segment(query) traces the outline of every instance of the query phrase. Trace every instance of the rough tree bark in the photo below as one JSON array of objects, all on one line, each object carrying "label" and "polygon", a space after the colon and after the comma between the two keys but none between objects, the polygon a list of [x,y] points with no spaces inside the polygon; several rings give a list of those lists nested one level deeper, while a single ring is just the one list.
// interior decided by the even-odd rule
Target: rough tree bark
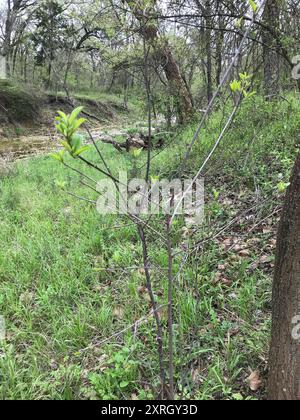
[{"label": "rough tree bark", "polygon": [[143,9],[139,1],[134,2],[129,0],[125,0],[135,17],[141,23],[141,32],[146,42],[153,48],[155,57],[158,64],[162,66],[168,82],[171,94],[175,99],[178,105],[178,112],[179,122],[183,124],[190,120],[194,112],[193,101],[184,78],[181,72],[178,64],[173,54],[170,46],[167,40],[160,36],[157,20],[155,18],[155,12],[156,0],[151,1],[151,8]]},{"label": "rough tree bark", "polygon": [[[277,41],[272,34],[268,29],[263,31],[262,40],[264,44],[263,52],[264,66],[264,84],[265,92],[266,96],[270,97],[275,97],[279,92],[280,88],[279,84],[280,68],[280,58]],[[264,11],[264,22],[268,28],[270,27],[277,32],[279,30],[280,18],[280,10],[278,0],[267,0]]]},{"label": "rough tree bark", "polygon": [[278,233],[276,264],[273,289],[273,314],[272,337],[269,368],[270,368],[269,379],[269,400],[300,400],[300,153],[294,167],[290,186],[288,190]]}]

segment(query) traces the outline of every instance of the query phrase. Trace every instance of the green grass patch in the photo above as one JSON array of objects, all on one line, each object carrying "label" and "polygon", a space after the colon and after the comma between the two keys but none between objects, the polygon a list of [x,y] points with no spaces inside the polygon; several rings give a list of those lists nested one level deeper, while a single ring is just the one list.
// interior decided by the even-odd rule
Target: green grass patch
[{"label": "green grass patch", "polygon": [[[148,315],[151,308],[143,289],[142,250],[135,227],[124,217],[100,216],[92,205],[68,195],[67,190],[87,199],[96,199],[97,195],[80,184],[80,178],[47,156],[20,162],[0,177],[1,236],[0,241],[0,314],[6,318],[8,339],[0,344],[0,399],[153,399],[157,397],[159,382],[154,323],[151,317],[134,329],[135,322]],[[277,187],[279,178],[287,182],[293,160],[298,149],[297,140],[299,133],[299,103],[292,97],[287,101],[265,104],[259,98],[243,107],[209,168],[206,188],[207,212],[205,225],[198,227],[189,227],[184,218],[177,220],[174,229],[175,271],[181,268],[185,248],[198,246],[176,282],[174,331],[175,341],[176,391],[178,398],[195,399],[255,399],[263,397],[265,391],[251,392],[246,382],[251,370],[259,369],[263,380],[266,374],[270,323],[270,308],[274,238],[279,215],[271,215],[282,199]],[[153,161],[153,175],[173,175],[178,169],[178,163],[195,128],[191,126],[177,134],[171,148],[158,154]],[[155,294],[160,305],[167,304],[167,253],[159,238],[151,236],[150,253]],[[197,170],[216,137],[222,121],[222,113],[216,113],[200,138],[188,166],[187,175]],[[132,156],[118,152],[110,146],[101,144],[101,148],[113,173],[132,168]],[[236,217],[236,222],[212,240],[207,240]],[[152,226],[163,234],[163,220],[157,216]],[[89,158],[99,163],[95,152],[89,151]],[[83,169],[79,162],[70,160],[72,166]],[[162,310],[161,319],[166,328],[166,313]],[[138,166],[143,166],[146,157],[141,155]],[[84,170],[91,176],[97,177],[93,169]],[[56,186],[65,182],[65,192]],[[247,208],[257,204],[254,210],[247,212]]]}]

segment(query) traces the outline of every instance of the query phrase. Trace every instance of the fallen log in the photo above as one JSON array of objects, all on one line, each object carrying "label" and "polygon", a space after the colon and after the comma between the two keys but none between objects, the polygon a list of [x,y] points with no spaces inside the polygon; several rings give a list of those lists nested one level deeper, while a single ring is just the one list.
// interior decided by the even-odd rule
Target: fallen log
[{"label": "fallen log", "polygon": [[159,148],[163,146],[164,140],[163,138],[162,138],[158,140],[151,139],[151,142],[149,142],[149,137],[141,133],[139,137],[130,136],[123,142],[119,142],[115,140],[111,136],[107,135],[100,137],[100,140],[104,143],[113,145],[119,152],[121,152],[125,149],[128,153],[131,149],[147,149],[149,148],[149,144],[154,145],[151,147]]}]

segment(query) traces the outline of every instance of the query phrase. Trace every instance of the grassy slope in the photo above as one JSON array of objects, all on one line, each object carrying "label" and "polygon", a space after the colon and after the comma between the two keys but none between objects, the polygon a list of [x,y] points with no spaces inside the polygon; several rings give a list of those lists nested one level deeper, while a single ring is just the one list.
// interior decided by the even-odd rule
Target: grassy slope
[{"label": "grassy slope", "polygon": [[[119,228],[127,220],[113,216],[102,217],[88,204],[67,195],[55,186],[55,180],[66,180],[68,189],[82,195],[94,197],[78,185],[78,178],[47,157],[21,162],[0,178],[1,235],[0,240],[0,313],[6,317],[8,333],[7,342],[0,344],[0,398],[10,399],[155,398],[157,388],[157,359],[153,342],[153,321],[139,325],[134,335],[130,330],[103,343],[102,341],[149,313],[149,303],[141,288],[144,281],[141,269],[141,250],[134,227]],[[251,392],[245,381],[250,369],[258,369],[263,377],[266,371],[270,320],[269,316],[274,238],[278,213],[271,214],[282,201],[276,186],[280,180],[286,181],[295,155],[300,119],[298,102],[294,99],[276,104],[265,104],[258,98],[256,104],[245,104],[234,129],[228,134],[207,175],[207,221],[202,229],[186,228],[183,220],[177,223],[174,245],[178,251],[216,233],[241,212],[255,206],[212,241],[206,242],[190,259],[176,290],[176,370],[183,398],[224,399],[257,398],[264,394]],[[178,135],[174,145],[154,158],[153,175],[176,172],[177,162],[195,127],[191,127]],[[151,261],[161,269],[153,270],[158,301],[166,303],[166,280],[164,270],[167,266],[166,252],[156,237],[151,246]],[[221,117],[216,114],[196,149],[188,166],[191,171],[198,167],[218,131]],[[108,146],[101,146],[114,171],[130,166],[130,158],[119,154]],[[183,228],[186,236],[183,244],[179,234]],[[176,268],[180,267],[181,259],[175,261]]]}]

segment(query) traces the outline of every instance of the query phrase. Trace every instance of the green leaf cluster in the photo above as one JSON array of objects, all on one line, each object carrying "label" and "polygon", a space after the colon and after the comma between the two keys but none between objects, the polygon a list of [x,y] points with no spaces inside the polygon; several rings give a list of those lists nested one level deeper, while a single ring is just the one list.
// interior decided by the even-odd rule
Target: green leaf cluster
[{"label": "green leaf cluster", "polygon": [[239,76],[239,80],[235,79],[231,84],[230,87],[233,93],[237,94],[238,93],[239,93],[243,95],[245,99],[249,99],[257,93],[254,91],[250,91],[252,75],[248,75],[247,73],[240,73]]},{"label": "green leaf cluster", "polygon": [[64,161],[64,153],[67,152],[74,158],[78,157],[80,155],[84,152],[90,148],[86,145],[82,145],[83,141],[83,136],[78,133],[79,128],[85,123],[86,119],[82,118],[78,118],[83,109],[83,107],[79,107],[74,109],[72,113],[68,115],[61,111],[58,111],[58,115],[55,120],[56,120],[56,128],[58,132],[62,135],[63,139],[60,144],[65,148],[57,154],[51,154],[51,157],[63,163]]}]

